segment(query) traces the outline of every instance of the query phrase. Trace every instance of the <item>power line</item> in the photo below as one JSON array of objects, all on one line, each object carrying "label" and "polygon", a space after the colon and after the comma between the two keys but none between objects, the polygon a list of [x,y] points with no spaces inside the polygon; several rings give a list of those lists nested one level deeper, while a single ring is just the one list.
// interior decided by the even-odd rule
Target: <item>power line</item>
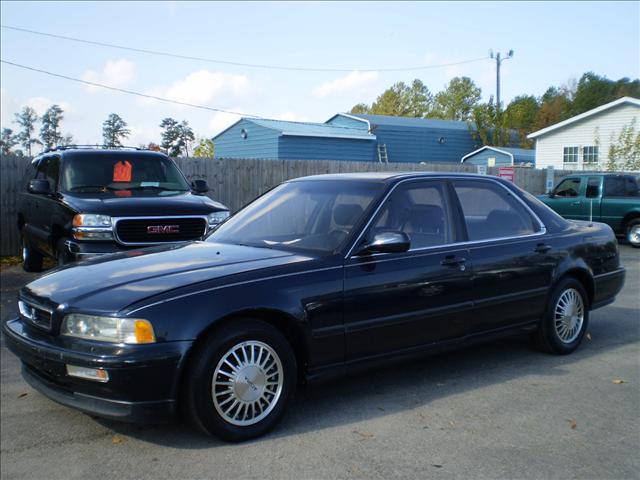
[{"label": "power line", "polygon": [[106,85],[77,78],[64,75],[9,61],[0,59],[0,62],[6,64],[27,70],[44,74],[58,78],[60,78],[91,86],[98,87],[110,90],[159,101],[169,103],[222,113],[227,113],[247,117],[260,118],[259,116],[206,106],[179,101],[157,96]]},{"label": "power line", "polygon": [[415,71],[440,68],[453,66],[486,60],[487,56],[467,60],[442,64],[391,68],[387,67],[375,68],[332,68],[310,67],[301,67],[245,63],[194,56],[180,54],[139,48],[96,41],[38,31],[7,25],[0,25],[0,28],[47,37],[87,44],[129,51],[146,54],[218,64],[252,68],[290,71],[309,72],[351,72],[356,70],[362,72],[394,72]]}]

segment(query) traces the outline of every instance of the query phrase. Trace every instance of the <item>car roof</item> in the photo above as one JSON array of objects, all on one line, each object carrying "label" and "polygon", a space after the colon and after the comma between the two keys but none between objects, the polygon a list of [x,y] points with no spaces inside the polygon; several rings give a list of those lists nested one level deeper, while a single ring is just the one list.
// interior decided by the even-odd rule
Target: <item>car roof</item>
[{"label": "car roof", "polygon": [[[301,177],[289,180],[289,182],[306,181],[316,180],[323,181],[358,180],[385,183],[400,179],[423,178],[459,177],[464,178],[487,178],[487,175],[482,175],[469,173],[455,172],[427,172],[405,171],[403,172],[363,172],[351,173],[329,174],[324,174]],[[499,177],[491,177],[496,179]]]},{"label": "car roof", "polygon": [[70,147],[47,151],[40,154],[34,159],[34,161],[46,155],[55,154],[61,155],[62,157],[103,156],[108,155],[112,157],[130,157],[134,156],[138,157],[142,156],[151,157],[167,157],[163,152],[137,149],[119,149],[97,148],[78,148]]}]

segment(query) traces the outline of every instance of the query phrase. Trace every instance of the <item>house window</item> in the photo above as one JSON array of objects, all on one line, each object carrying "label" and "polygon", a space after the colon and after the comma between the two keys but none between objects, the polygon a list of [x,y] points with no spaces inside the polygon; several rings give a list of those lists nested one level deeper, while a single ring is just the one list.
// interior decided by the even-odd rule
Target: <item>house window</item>
[{"label": "house window", "polygon": [[579,153],[579,147],[575,146],[577,147],[564,147],[563,152],[563,160],[565,164],[569,163],[571,164],[578,163]]},{"label": "house window", "polygon": [[586,164],[593,164],[598,163],[599,158],[598,157],[598,146],[585,146],[583,149],[583,162]]}]

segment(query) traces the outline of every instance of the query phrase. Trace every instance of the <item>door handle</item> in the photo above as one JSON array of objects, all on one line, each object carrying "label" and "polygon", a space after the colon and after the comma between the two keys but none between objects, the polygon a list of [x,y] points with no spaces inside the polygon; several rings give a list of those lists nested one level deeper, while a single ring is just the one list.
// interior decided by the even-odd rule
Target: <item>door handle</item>
[{"label": "door handle", "polygon": [[543,253],[547,253],[552,247],[543,243],[539,243],[534,250],[535,252],[545,254]]},{"label": "door handle", "polygon": [[576,202],[572,202],[571,205],[573,206],[577,206],[581,205],[581,202],[579,201],[574,201]]},{"label": "door handle", "polygon": [[458,267],[462,270],[466,269],[465,268],[466,258],[449,255],[451,256],[447,256],[441,261],[441,265],[444,266]]}]

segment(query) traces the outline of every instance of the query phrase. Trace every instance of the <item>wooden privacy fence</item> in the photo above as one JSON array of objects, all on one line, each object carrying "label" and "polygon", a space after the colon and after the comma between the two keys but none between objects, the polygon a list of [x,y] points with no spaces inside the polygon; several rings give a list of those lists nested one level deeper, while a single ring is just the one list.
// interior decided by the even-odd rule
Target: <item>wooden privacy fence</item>
[{"label": "wooden privacy fence", "polygon": [[[379,171],[429,171],[452,172],[476,172],[475,166],[456,163],[440,164],[418,164],[396,163],[383,164],[367,162],[305,160],[229,159],[193,158],[176,158],[176,162],[189,180],[203,179],[208,182],[210,189],[208,195],[213,199],[226,205],[234,212],[267,190],[286,180],[303,176],[319,174]],[[30,157],[2,156],[0,160],[0,255],[17,255],[20,251],[20,241],[17,226],[17,207],[18,193],[24,189],[23,180]],[[546,171],[527,168],[516,168],[515,183],[533,194],[539,194],[545,192]],[[555,171],[556,182],[571,172]],[[488,174],[497,175],[499,167],[491,167],[486,170]]]}]

